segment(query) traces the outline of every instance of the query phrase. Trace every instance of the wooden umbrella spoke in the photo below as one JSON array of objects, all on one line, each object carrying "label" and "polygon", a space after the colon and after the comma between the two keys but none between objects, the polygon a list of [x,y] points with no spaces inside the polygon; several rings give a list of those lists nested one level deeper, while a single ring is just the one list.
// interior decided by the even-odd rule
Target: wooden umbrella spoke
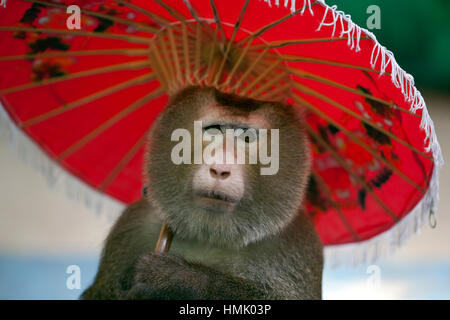
[{"label": "wooden umbrella spoke", "polygon": [[246,44],[246,45],[242,51],[241,52],[231,71],[229,73],[227,77],[227,79],[223,84],[218,87],[222,88],[227,87],[227,91],[229,88],[229,86],[234,74],[237,70],[238,68],[241,64],[243,60],[251,46],[253,39],[250,39]]},{"label": "wooden umbrella spoke", "polygon": [[199,78],[200,67],[201,51],[201,46],[202,42],[201,37],[201,31],[200,24],[197,24],[197,30],[195,48],[195,55],[194,62],[195,60],[194,73],[194,77],[198,82]]},{"label": "wooden umbrella spoke", "polygon": [[181,67],[178,55],[178,51],[176,49],[175,39],[172,28],[169,28],[168,31],[169,40],[172,53],[173,59],[175,62],[175,66],[177,83],[180,83],[181,81],[182,76],[181,73]]},{"label": "wooden umbrella spoke", "polygon": [[272,86],[276,83],[280,81],[287,76],[286,75],[286,74],[283,72],[278,73],[272,77],[258,88],[249,95],[250,98],[252,98],[256,97],[266,90],[267,89]]},{"label": "wooden umbrella spoke", "polygon": [[146,142],[147,134],[143,134],[138,140],[131,148],[120,160],[110,172],[108,175],[100,185],[98,188],[101,191],[105,191],[106,189],[114,180],[122,170],[133,158],[145,143]]},{"label": "wooden umbrella spoke", "polygon": [[228,56],[237,33],[239,29],[245,14],[249,1],[250,0],[246,0],[235,23],[233,30],[232,36],[231,37],[227,42],[227,44],[225,52],[222,58],[222,60],[214,83],[215,83],[216,86],[222,74],[223,69],[228,58]]},{"label": "wooden umbrella spoke", "polygon": [[338,212],[338,216],[341,220],[346,228],[353,237],[355,241],[359,242],[361,239],[356,232],[347,218],[343,213],[339,205],[334,199],[331,191],[329,186],[328,186],[324,180],[317,171],[313,168],[312,169],[312,174],[314,178],[317,182],[322,188],[325,192],[334,209]]},{"label": "wooden umbrella spoke", "polygon": [[40,58],[68,57],[75,56],[105,55],[113,55],[136,56],[148,56],[148,49],[99,49],[97,50],[68,51],[41,52],[33,54],[26,54],[18,55],[4,56],[0,57],[0,61],[21,60],[26,60]]},{"label": "wooden umbrella spoke", "polygon": [[[154,12],[151,12],[139,6],[133,4],[127,1],[121,0],[112,0],[114,1],[125,6],[133,9],[136,11],[145,15],[158,24],[164,28],[158,29],[159,32],[161,32],[165,29],[172,28],[175,32],[176,33],[180,33],[182,32],[176,29],[176,25],[173,25],[173,22],[162,16]],[[188,37],[193,39],[194,35],[194,34],[189,32]],[[182,22],[185,22],[184,18]]]},{"label": "wooden umbrella spoke", "polygon": [[[266,100],[273,99],[273,97],[288,91],[292,88],[292,84],[290,83],[285,83],[287,84],[277,86],[275,89],[270,91],[262,96],[262,99]],[[279,101],[283,101],[287,96],[290,96],[290,92],[289,94],[286,94],[283,98],[279,99],[275,99]]]},{"label": "wooden umbrella spoke", "polygon": [[127,62],[125,63],[96,68],[78,72],[56,77],[46,79],[39,81],[31,82],[24,84],[0,90],[0,94],[4,95],[16,92],[30,89],[59,82],[76,79],[78,78],[106,73],[111,72],[127,70],[140,69],[150,67],[150,63],[149,60],[139,60],[137,61]]},{"label": "wooden umbrella spoke", "polygon": [[113,0],[116,2],[120,4],[130,8],[148,17],[153,21],[157,23],[162,26],[167,26],[171,24],[171,21],[153,12],[151,12],[147,10],[128,1],[120,0]]},{"label": "wooden umbrella spoke", "polygon": [[187,33],[186,26],[184,23],[182,26],[182,35],[183,45],[183,49],[185,64],[185,77],[187,82],[190,83],[191,83],[191,74],[189,58],[188,45]]},{"label": "wooden umbrella spoke", "polygon": [[379,126],[374,122],[355,112],[350,109],[339,103],[335,100],[313,89],[298,82],[294,82],[293,85],[295,87],[299,90],[304,93],[318,98],[339,109],[344,112],[361,121],[365,123],[374,129],[386,135],[392,139],[398,142],[409,149],[419,154],[425,158],[431,161],[433,160],[432,157],[426,154],[400,138],[396,135],[385,129]]},{"label": "wooden umbrella spoke", "polygon": [[269,49],[268,48],[264,48],[266,49],[262,52],[260,54],[252,63],[243,74],[239,79],[235,85],[231,89],[231,91],[236,91],[246,78],[251,72],[255,67],[267,53]]},{"label": "wooden umbrella spoke", "polygon": [[[280,19],[267,24],[251,34],[247,36],[238,42],[239,46],[251,39],[257,38],[269,30],[301,12],[304,8],[301,8],[281,18]],[[311,3],[311,7],[317,4],[319,1],[316,0],[312,5]]]},{"label": "wooden umbrella spoke", "polygon": [[399,219],[394,213],[383,201],[372,189],[371,186],[358,175],[354,173],[352,169],[339,154],[334,150],[332,146],[327,143],[322,137],[320,137],[308,123],[304,123],[309,134],[328,151],[339,164],[360,184],[375,200],[394,221],[398,223]]},{"label": "wooden umbrella spoke", "polygon": [[270,72],[275,68],[282,62],[279,61],[275,61],[267,68],[262,72],[249,84],[240,92],[241,95],[245,95],[246,94],[258,83]]},{"label": "wooden umbrella spoke", "polygon": [[162,7],[171,15],[183,25],[187,26],[189,29],[191,34],[194,35],[195,35],[195,30],[192,30],[192,29],[189,23],[187,23],[186,18],[185,16],[174,8],[168,5],[161,0],[153,0]]},{"label": "wooden umbrella spoke", "polygon": [[[342,67],[360,70],[375,73],[380,74],[380,71],[367,67],[350,64],[337,61],[330,60],[304,56],[291,55],[285,54],[278,54],[269,52],[268,57],[275,59],[279,59],[283,61],[290,62],[306,62],[322,64]],[[251,51],[248,56],[252,56],[257,54],[261,51]],[[389,77],[391,74],[387,72],[383,73]]]},{"label": "wooden umbrella spoke", "polygon": [[146,37],[132,35],[101,32],[86,31],[74,30],[63,29],[41,28],[28,27],[8,26],[0,26],[0,31],[15,31],[34,32],[56,34],[61,34],[75,36],[88,36],[103,38],[113,39],[117,40],[121,40],[134,43],[148,44],[150,38]]},{"label": "wooden umbrella spoke", "polygon": [[158,76],[158,78],[161,82],[164,87],[167,91],[170,91],[170,76],[159,51],[154,41],[153,40],[150,44],[150,57],[152,67],[155,71]]},{"label": "wooden umbrella spoke", "polygon": [[[210,49],[206,71],[203,77],[202,81],[205,80],[208,85],[210,84],[212,79],[214,75],[215,63],[214,54],[215,56],[215,50],[217,43],[217,35],[218,37],[217,31],[218,33],[217,27],[214,31],[213,40],[212,39],[212,44],[210,47]],[[210,69],[213,68],[212,70]]]},{"label": "wooden umbrella spoke", "polygon": [[226,39],[226,36],[221,22],[217,8],[215,4],[214,0],[209,0],[213,13],[214,20],[216,24],[216,28],[218,29],[220,33],[221,39]]},{"label": "wooden umbrella spoke", "polygon": [[157,38],[159,46],[161,49],[164,60],[165,61],[167,62],[169,78],[170,83],[172,84],[176,81],[173,80],[177,78],[176,77],[175,71],[173,66],[173,62],[170,57],[169,51],[171,47],[167,48],[167,46],[168,42],[164,39],[162,35],[158,36]]},{"label": "wooden umbrella spoke", "polygon": [[196,20],[198,26],[199,25],[204,30],[206,35],[210,38],[211,40],[215,31],[210,25],[199,17],[199,14],[193,3],[189,1],[184,1],[187,7],[190,12],[192,17]]},{"label": "wooden umbrella spoke", "polygon": [[[318,38],[300,39],[282,40],[274,41],[266,43],[262,43],[252,46],[251,50],[259,50],[263,49],[267,46],[272,49],[279,48],[292,45],[306,44],[335,41],[345,41],[352,40],[357,41],[357,38],[353,37],[344,37],[340,38],[336,37],[327,37],[325,38]],[[360,40],[371,39],[370,37],[360,37]]]},{"label": "wooden umbrella spoke", "polygon": [[399,176],[405,181],[412,186],[424,194],[425,194],[426,190],[420,186],[407,176],[400,170],[386,159],[384,157],[380,156],[378,152],[369,146],[342,125],[328,116],[323,112],[317,108],[297,94],[293,94],[292,98],[329,123],[336,127],[349,137],[349,139],[357,144],[372,155],[375,158],[386,166]]},{"label": "wooden umbrella spoke", "polygon": [[[112,21],[129,26],[134,27],[137,29],[153,34],[158,33],[159,29],[137,22],[131,20],[125,19],[119,17],[113,16],[103,13],[80,8],[80,11],[84,14]],[[50,2],[38,0],[24,0],[26,1],[62,9],[65,11],[68,7],[66,5]]]},{"label": "wooden umbrella spoke", "polygon": [[147,103],[151,100],[165,93],[164,88],[160,87],[140,98],[115,115],[92,130],[67,148],[56,157],[56,161],[60,162],[68,157],[91,141],[103,132],[121,120],[125,117],[138,109]]},{"label": "wooden umbrella spoke", "polygon": [[19,124],[21,128],[26,128],[36,124],[54,117],[58,115],[74,109],[78,107],[101,98],[112,94],[135,85],[142,84],[155,79],[154,73],[148,73],[121,83],[112,86],[68,103],[66,104],[36,116],[27,120],[20,124]]},{"label": "wooden umbrella spoke", "polygon": [[356,89],[332,80],[328,78],[317,75],[295,67],[285,67],[286,71],[292,74],[300,77],[306,79],[308,79],[323,83],[342,90],[376,101],[385,105],[393,109],[398,110],[415,117],[420,118],[420,116],[408,110],[398,107],[393,103],[364,92],[360,90]]}]

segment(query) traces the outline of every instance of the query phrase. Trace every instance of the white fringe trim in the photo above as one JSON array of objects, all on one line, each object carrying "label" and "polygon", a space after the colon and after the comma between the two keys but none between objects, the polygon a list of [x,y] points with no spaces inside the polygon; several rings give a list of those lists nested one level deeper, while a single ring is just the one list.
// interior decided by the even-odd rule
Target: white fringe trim
[{"label": "white fringe trim", "polygon": [[15,150],[23,161],[38,171],[45,179],[49,186],[58,190],[63,190],[68,197],[82,204],[99,216],[105,217],[108,221],[112,221],[116,219],[124,208],[124,204],[105,194],[98,191],[71,174],[54,161],[32,140],[16,126],[14,122],[7,113],[3,105],[0,102],[0,134],[5,134],[8,136],[11,148]]},{"label": "white fringe trim", "polygon": [[[328,6],[324,0],[317,0],[325,8],[325,12],[316,31],[320,30],[324,27],[332,27],[331,36],[335,36],[336,25],[340,25],[342,30],[339,37],[348,36],[347,45],[356,52],[361,50],[359,44],[362,32],[374,42],[370,63],[373,70],[379,66],[380,76],[384,74],[390,63],[391,67],[391,80],[395,87],[401,90],[405,100],[410,104],[410,111],[414,113],[422,109],[422,119],[419,127],[425,131],[426,137],[424,142],[426,152],[431,151],[434,159],[434,169],[428,190],[422,199],[411,212],[406,215],[403,219],[390,229],[366,241],[341,245],[325,246],[325,258],[326,266],[331,267],[346,265],[355,266],[359,264],[367,264],[372,263],[378,259],[389,255],[406,242],[412,234],[420,232],[420,228],[426,223],[428,217],[436,214],[439,197],[439,170],[444,162],[440,146],[438,142],[433,123],[430,117],[424,100],[420,92],[414,85],[414,78],[400,67],[396,61],[393,53],[379,43],[373,33],[353,23],[350,15],[338,10],[336,5]],[[284,0],[284,7],[289,9],[294,13],[297,9],[295,0]],[[312,13],[311,0],[303,0],[302,15],[307,5]],[[271,7],[271,0],[263,0],[267,2]],[[279,1],[275,1],[275,5],[279,6]]]},{"label": "white fringe trim", "polygon": [[6,1],[8,0],[1,0],[0,5],[0,6],[4,6],[2,7],[6,8]]}]

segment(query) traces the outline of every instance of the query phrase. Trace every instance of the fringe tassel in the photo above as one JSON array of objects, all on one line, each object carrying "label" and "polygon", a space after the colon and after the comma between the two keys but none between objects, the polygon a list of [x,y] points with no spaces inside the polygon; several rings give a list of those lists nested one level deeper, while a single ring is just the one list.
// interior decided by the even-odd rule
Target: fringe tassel
[{"label": "fringe tassel", "polygon": [[6,0],[1,0],[0,5],[0,6],[4,6],[2,7],[6,8]]},{"label": "fringe tassel", "polygon": [[0,134],[6,134],[9,139],[11,148],[15,150],[23,161],[38,171],[45,179],[49,186],[58,190],[63,190],[68,197],[82,204],[99,216],[106,217],[110,222],[114,221],[125,208],[124,204],[105,194],[101,193],[72,175],[67,171],[61,167],[42,151],[41,148],[16,126],[14,122],[7,113],[3,105],[0,102]]},{"label": "fringe tassel", "polygon": [[[353,266],[372,263],[381,257],[388,256],[404,243],[412,234],[420,232],[420,228],[426,223],[428,217],[436,214],[439,197],[439,170],[444,162],[441,149],[437,139],[433,122],[428,113],[425,102],[420,92],[415,88],[413,76],[405,72],[397,63],[393,53],[379,43],[373,33],[353,23],[350,16],[338,10],[336,5],[329,7],[324,0],[317,0],[326,10],[316,32],[325,27],[332,27],[331,37],[335,37],[336,26],[339,22],[342,30],[339,37],[348,36],[347,44],[351,50],[360,51],[359,41],[362,32],[373,40],[374,46],[372,50],[370,63],[374,71],[378,65],[380,76],[384,74],[389,65],[391,65],[391,80],[395,87],[401,90],[405,100],[410,104],[410,111],[414,113],[421,109],[422,115],[420,128],[425,131],[426,137],[424,142],[426,146],[425,150],[433,153],[434,166],[429,188],[423,198],[410,213],[406,215],[403,219],[389,230],[371,239],[357,243],[329,246],[325,247],[325,258],[326,266],[331,267],[346,265]],[[291,12],[296,11],[295,1],[291,1]],[[284,2],[286,9],[289,1]],[[304,5],[308,2],[304,0]],[[303,7],[302,13],[306,9]]]}]

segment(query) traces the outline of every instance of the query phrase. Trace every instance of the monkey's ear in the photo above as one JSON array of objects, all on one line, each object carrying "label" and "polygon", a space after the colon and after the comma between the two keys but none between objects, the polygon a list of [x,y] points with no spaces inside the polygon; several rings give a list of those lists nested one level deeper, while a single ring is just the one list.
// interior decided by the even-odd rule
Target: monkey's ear
[{"label": "monkey's ear", "polygon": [[142,196],[145,197],[147,196],[148,190],[148,186],[144,186],[142,190]]}]

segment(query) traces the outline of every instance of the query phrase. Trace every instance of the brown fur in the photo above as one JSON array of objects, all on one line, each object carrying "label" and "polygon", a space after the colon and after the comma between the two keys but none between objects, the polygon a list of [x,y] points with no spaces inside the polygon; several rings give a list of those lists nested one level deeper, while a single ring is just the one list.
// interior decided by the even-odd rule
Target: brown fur
[{"label": "brown fur", "polygon": [[[147,197],[127,208],[115,225],[107,238],[98,273],[93,285],[82,294],[83,299],[316,299],[321,299],[321,283],[323,262],[321,242],[310,220],[302,211],[302,204],[309,175],[310,165],[308,145],[300,114],[292,107],[280,103],[264,102],[224,94],[212,88],[191,87],[186,89],[171,99],[168,106],[155,123],[150,134],[145,171],[149,192]],[[193,123],[205,110],[209,114],[216,112],[221,115],[219,121],[251,121],[255,116],[265,119],[271,128],[280,128],[280,168],[278,174],[271,176],[260,176],[259,165],[245,165],[246,193],[232,214],[211,215],[195,207],[191,200],[190,182],[194,171],[198,165],[174,165],[170,160],[170,133],[177,128],[191,128]],[[163,218],[176,233],[169,253],[156,255],[153,251]]]}]

